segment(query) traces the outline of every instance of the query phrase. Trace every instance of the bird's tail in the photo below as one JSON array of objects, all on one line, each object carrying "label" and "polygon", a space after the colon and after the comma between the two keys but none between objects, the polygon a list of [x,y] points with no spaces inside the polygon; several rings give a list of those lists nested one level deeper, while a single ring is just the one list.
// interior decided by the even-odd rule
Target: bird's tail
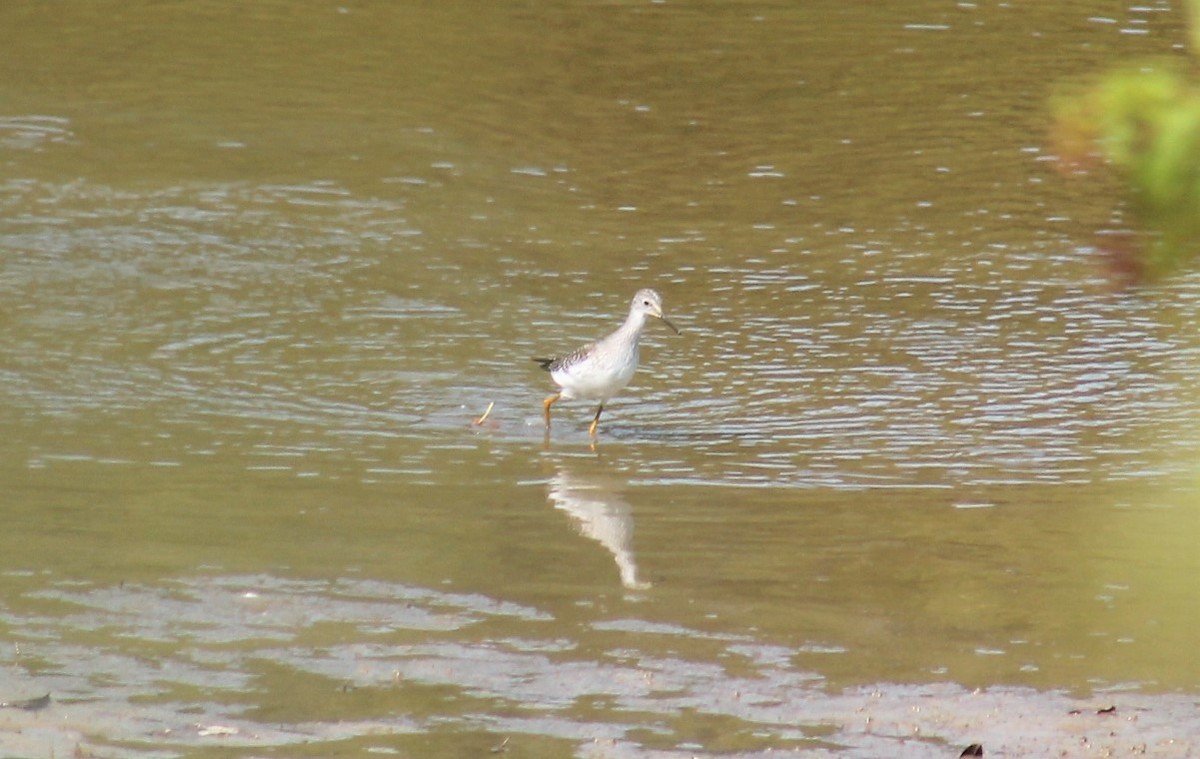
[{"label": "bird's tail", "polygon": [[549,358],[533,357],[532,360],[538,363],[541,368],[546,371],[550,371],[552,363],[556,360],[553,358]]}]

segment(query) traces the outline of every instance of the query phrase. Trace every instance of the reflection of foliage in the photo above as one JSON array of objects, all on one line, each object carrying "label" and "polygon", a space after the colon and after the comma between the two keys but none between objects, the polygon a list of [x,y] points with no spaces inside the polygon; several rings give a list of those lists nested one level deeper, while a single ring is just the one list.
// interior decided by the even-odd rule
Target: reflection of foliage
[{"label": "reflection of foliage", "polygon": [[[1171,62],[1149,62],[1135,68],[1118,69],[1105,74],[1081,92],[1061,98],[1055,105],[1055,137],[1064,167],[1075,171],[1101,159],[1110,165],[1130,189],[1128,208],[1147,238],[1142,246],[1112,246],[1108,251],[1116,272],[1137,280],[1163,273],[1200,254],[1200,81]],[[1193,51],[1200,50],[1200,0],[1188,0],[1192,21]]]}]

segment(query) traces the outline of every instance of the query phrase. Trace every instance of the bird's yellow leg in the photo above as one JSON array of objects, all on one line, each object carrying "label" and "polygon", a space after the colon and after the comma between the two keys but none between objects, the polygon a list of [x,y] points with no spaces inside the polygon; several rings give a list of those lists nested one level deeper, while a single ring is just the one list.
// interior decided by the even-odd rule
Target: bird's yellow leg
[{"label": "bird's yellow leg", "polygon": [[547,397],[543,402],[545,423],[546,428],[549,429],[551,422],[551,406],[561,398],[561,394],[556,394]]},{"label": "bird's yellow leg", "polygon": [[596,432],[602,411],[603,411],[603,404],[601,403],[597,410],[593,421],[589,428],[589,435],[594,438],[596,436]]}]

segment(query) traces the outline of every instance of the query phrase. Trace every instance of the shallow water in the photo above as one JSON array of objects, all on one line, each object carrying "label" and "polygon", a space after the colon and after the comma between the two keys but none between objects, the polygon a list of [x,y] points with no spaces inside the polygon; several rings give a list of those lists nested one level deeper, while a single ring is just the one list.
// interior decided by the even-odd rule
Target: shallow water
[{"label": "shallow water", "polygon": [[[907,3],[902,7],[677,3],[418,8],[365,4],[299,10],[282,4],[57,8],[19,1],[0,10],[0,251],[0,481],[7,495],[0,544],[1,703],[52,693],[44,711],[2,710],[4,751],[21,755],[324,752],[457,756],[500,748],[533,756],[674,756],[792,749],[866,756],[923,756],[978,740],[1016,757],[1078,746],[1076,729],[1098,733],[1092,701],[1118,701],[1142,722],[1087,750],[1192,749],[1200,727],[1187,710],[1200,674],[1189,656],[1195,625],[1197,278],[1189,275],[1141,293],[1115,293],[1090,246],[1095,228],[1114,223],[1110,187],[1066,184],[1044,148],[1045,102],[1055,82],[1129,56],[1170,51],[1181,38],[1176,12],[1162,6]],[[610,406],[591,447],[586,403],[562,403],[546,440],[539,403],[551,386],[528,356],[565,351],[614,327],[636,288],[657,286],[682,336],[651,325],[634,385]],[[1014,729],[996,711],[1045,719],[1045,732]],[[936,705],[937,717],[913,713],[912,699]],[[488,424],[469,425],[491,403]]]}]

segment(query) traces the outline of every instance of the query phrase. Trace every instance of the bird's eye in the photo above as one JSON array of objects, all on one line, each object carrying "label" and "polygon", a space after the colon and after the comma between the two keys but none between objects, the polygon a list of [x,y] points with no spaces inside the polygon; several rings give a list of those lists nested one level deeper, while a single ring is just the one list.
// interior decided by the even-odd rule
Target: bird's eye
[{"label": "bird's eye", "polygon": [[651,305],[651,302],[648,300],[644,300],[642,305],[649,306]]}]

